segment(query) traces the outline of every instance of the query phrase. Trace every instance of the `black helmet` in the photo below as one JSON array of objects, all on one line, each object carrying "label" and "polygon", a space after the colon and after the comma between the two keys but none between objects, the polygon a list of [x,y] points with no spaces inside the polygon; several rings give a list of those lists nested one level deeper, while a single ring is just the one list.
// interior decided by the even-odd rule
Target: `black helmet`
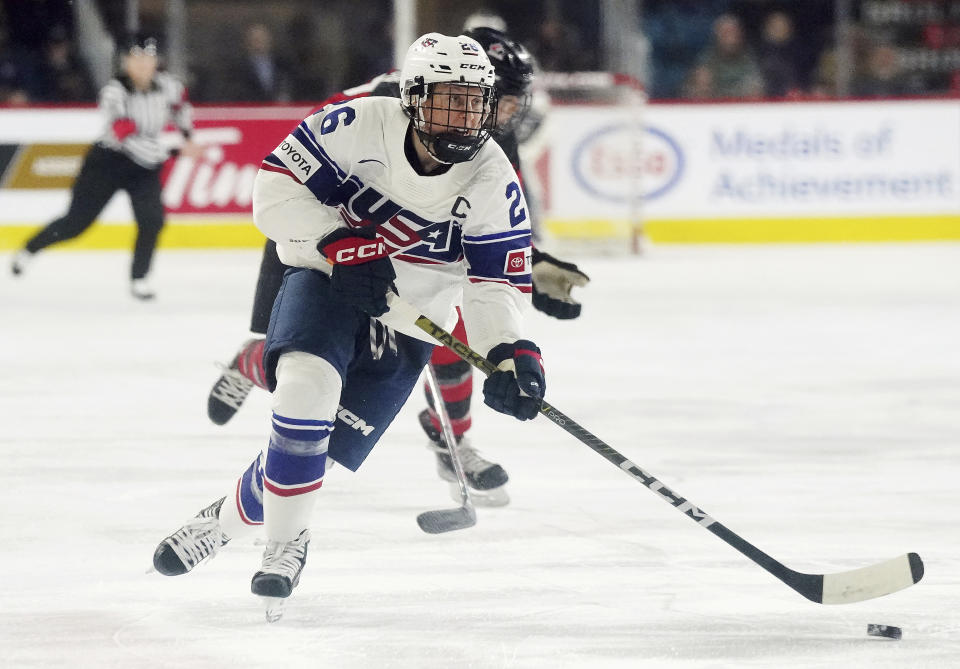
[{"label": "black helmet", "polygon": [[500,31],[490,27],[476,27],[463,34],[477,41],[486,53],[495,71],[495,86],[498,97],[515,96],[519,99],[519,106],[507,122],[498,129],[499,134],[509,132],[518,124],[529,109],[531,88],[534,77],[534,59],[526,48]]}]

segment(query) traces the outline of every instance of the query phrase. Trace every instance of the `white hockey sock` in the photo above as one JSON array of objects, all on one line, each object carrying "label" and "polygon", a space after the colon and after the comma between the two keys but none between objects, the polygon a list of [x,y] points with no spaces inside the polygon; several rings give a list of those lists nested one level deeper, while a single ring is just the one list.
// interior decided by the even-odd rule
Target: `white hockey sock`
[{"label": "white hockey sock", "polygon": [[263,517],[267,540],[273,542],[290,542],[309,526],[313,506],[322,483],[325,470],[327,449],[335,418],[342,386],[340,376],[330,363],[316,356],[301,352],[282,354],[277,367],[277,386],[273,396],[273,429],[263,471]]}]

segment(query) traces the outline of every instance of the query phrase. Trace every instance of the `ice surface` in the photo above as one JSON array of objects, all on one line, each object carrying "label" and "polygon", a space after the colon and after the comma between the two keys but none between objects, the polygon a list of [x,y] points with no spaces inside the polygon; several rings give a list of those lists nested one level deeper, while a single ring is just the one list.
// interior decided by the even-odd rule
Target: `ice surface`
[{"label": "ice surface", "polygon": [[[856,568],[912,550],[922,554],[928,570],[922,583],[887,598],[832,608],[809,603],[546,420],[522,424],[494,414],[475,399],[473,442],[511,473],[509,507],[479,510],[477,527],[444,535],[425,535],[414,522],[418,512],[452,506],[415,417],[424,402],[418,391],[358,475],[334,467],[318,501],[308,566],[280,624],[266,625],[261,602],[248,591],[262,549],[237,541],[195,573],[174,579],[145,573],[157,542],[226,490],[263,444],[269,427],[269,397],[258,391],[230,424],[217,428],[204,415],[207,391],[245,336],[259,252],[161,252],[156,263],[157,302],[138,304],[127,296],[128,253],[48,252],[18,280],[0,274],[0,439],[6,463],[0,473],[0,666],[125,668],[298,667],[881,667],[960,667],[960,412],[960,244],[914,245],[654,248],[644,259],[578,259],[594,281],[583,291],[584,317],[571,323],[530,316],[530,335],[544,349],[549,401],[726,525],[796,570],[819,573]],[[867,622],[900,626],[902,642],[866,637]]]}]

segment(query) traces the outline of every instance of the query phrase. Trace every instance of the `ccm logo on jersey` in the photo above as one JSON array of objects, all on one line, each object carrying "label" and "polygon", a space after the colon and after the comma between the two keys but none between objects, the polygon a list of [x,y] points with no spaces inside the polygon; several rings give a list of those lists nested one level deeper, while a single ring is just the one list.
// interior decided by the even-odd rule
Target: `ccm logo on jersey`
[{"label": "ccm logo on jersey", "polygon": [[508,252],[506,258],[504,272],[505,275],[521,275],[530,273],[530,266],[531,250],[529,247],[524,249],[519,249]]}]

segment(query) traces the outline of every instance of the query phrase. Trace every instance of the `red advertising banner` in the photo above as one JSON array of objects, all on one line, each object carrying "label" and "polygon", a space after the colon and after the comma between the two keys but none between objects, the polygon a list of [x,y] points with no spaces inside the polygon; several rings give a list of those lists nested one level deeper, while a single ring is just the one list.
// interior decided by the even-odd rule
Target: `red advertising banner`
[{"label": "red advertising banner", "polygon": [[200,158],[176,157],[165,165],[162,178],[164,183],[163,200],[168,212],[172,214],[234,214],[250,212],[253,182],[263,158],[278,145],[283,139],[314,108],[307,106],[278,106],[274,107],[203,107],[196,110],[194,140],[205,148]]}]

